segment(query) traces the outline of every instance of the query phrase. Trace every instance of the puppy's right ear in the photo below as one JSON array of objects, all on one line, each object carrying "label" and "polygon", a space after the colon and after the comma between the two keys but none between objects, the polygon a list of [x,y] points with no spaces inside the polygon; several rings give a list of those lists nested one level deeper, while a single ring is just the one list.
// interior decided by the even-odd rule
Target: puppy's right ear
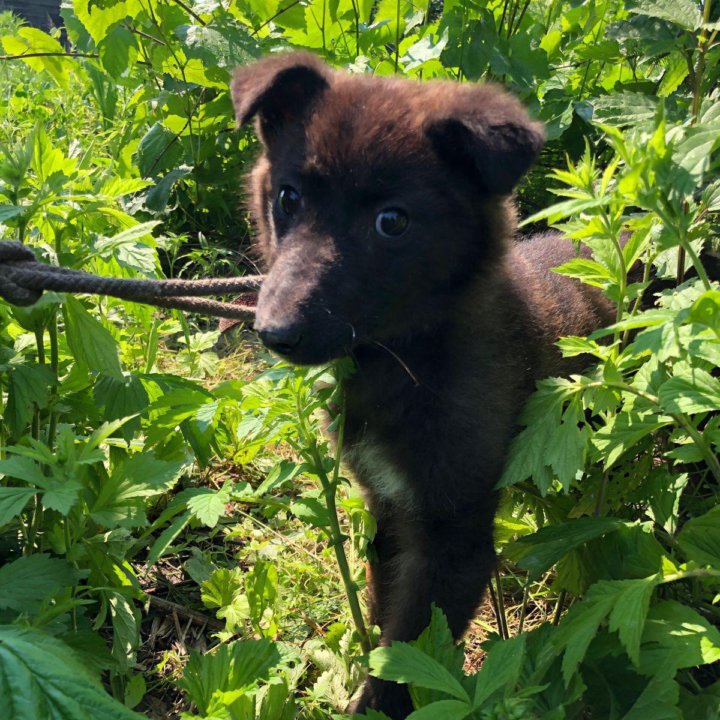
[{"label": "puppy's right ear", "polygon": [[265,144],[271,141],[281,128],[289,123],[302,120],[309,107],[328,88],[332,70],[311,53],[287,53],[270,57],[236,70],[232,83],[232,94],[238,125],[244,125],[257,115],[259,121],[258,126],[259,135]]}]

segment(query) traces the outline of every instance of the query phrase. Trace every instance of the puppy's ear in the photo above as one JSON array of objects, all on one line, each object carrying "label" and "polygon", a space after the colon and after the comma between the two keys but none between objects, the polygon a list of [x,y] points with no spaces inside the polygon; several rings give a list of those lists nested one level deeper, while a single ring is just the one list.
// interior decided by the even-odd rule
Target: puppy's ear
[{"label": "puppy's ear", "polygon": [[312,103],[328,88],[332,70],[311,53],[287,53],[270,57],[236,70],[232,83],[232,94],[238,125],[244,125],[257,115],[259,120],[259,134],[264,142],[269,142],[286,123],[301,119]]},{"label": "puppy's ear", "polygon": [[450,111],[445,116],[429,122],[426,131],[437,153],[446,161],[463,170],[480,183],[487,193],[503,195],[509,194],[537,157],[544,143],[544,133],[542,124],[531,120],[527,112],[520,103],[499,87],[492,85],[478,86],[458,86],[455,101],[450,103]]}]

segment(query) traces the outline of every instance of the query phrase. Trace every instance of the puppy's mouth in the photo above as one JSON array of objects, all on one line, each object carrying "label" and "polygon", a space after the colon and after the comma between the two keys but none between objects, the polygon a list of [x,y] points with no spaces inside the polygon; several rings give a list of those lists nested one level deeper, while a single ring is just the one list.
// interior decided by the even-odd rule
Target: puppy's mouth
[{"label": "puppy's mouth", "polygon": [[330,323],[322,325],[294,323],[289,325],[256,326],[255,330],[264,346],[284,360],[297,365],[322,365],[351,354],[358,343],[358,336],[352,323]]}]

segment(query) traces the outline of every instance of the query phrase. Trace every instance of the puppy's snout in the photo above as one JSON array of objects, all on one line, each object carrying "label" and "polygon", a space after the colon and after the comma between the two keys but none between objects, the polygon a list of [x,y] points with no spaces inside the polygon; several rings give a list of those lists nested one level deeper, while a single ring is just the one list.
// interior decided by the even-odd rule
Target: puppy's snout
[{"label": "puppy's snout", "polygon": [[302,334],[298,326],[288,325],[289,326],[266,328],[256,328],[258,335],[265,346],[269,349],[281,355],[290,355],[299,345],[302,339]]}]

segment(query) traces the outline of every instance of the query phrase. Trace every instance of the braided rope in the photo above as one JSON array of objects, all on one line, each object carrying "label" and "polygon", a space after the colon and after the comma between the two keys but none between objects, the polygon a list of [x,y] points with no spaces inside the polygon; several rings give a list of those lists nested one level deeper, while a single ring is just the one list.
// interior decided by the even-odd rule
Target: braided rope
[{"label": "braided rope", "polygon": [[82,271],[45,264],[37,261],[33,252],[21,243],[12,241],[0,241],[0,296],[11,304],[21,306],[31,305],[39,300],[44,290],[63,292],[106,295],[126,300],[168,308],[179,309],[250,323],[254,317],[254,307],[250,304],[228,303],[207,299],[203,296],[240,292],[258,291],[264,277],[259,275],[225,279],[211,278],[196,280],[158,280],[103,277]]}]

